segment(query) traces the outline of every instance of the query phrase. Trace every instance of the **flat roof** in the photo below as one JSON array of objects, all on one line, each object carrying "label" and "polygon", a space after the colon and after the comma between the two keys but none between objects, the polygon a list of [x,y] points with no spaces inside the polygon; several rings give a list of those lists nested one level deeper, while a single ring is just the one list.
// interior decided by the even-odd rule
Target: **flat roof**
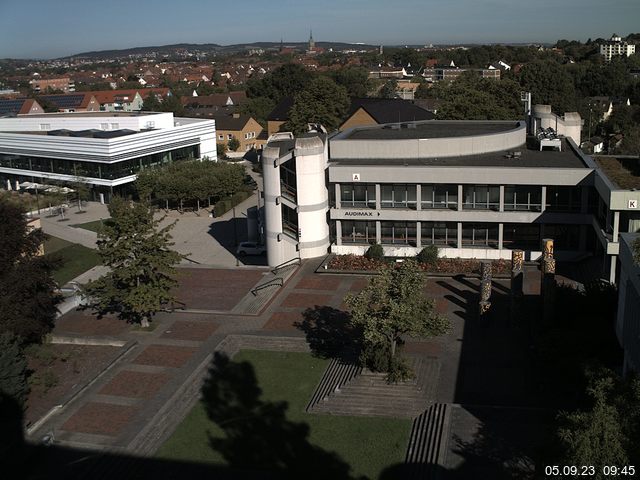
[{"label": "flat roof", "polygon": [[514,130],[523,126],[517,121],[486,122],[470,121],[450,121],[437,120],[412,123],[386,124],[372,128],[356,128],[339,135],[334,139],[347,140],[370,140],[411,139],[448,138],[485,135],[503,133]]},{"label": "flat roof", "polygon": [[480,154],[441,158],[378,159],[370,158],[346,159],[330,158],[329,162],[334,165],[383,166],[431,166],[454,167],[502,167],[525,168],[590,168],[572,148],[565,138],[561,139],[562,151],[554,151],[548,150],[540,151],[536,148],[528,147],[524,144],[520,150],[520,156],[514,155],[514,151],[503,151]]},{"label": "flat roof", "polygon": [[636,158],[620,157],[606,157],[594,155],[593,157],[599,167],[610,181],[619,189],[640,189],[640,159]]},{"label": "flat roof", "polygon": [[97,112],[61,112],[43,113],[23,115],[14,118],[49,118],[54,116],[59,117],[77,117],[81,116],[94,117],[136,117],[143,116],[158,115],[167,112],[149,112],[145,111],[137,112],[115,112],[99,111]]}]

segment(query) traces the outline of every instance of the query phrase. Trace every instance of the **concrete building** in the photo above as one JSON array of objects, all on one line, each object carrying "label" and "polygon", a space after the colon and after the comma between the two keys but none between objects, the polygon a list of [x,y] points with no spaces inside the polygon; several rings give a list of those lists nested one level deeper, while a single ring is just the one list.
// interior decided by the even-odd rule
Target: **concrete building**
[{"label": "concrete building", "polygon": [[623,375],[632,372],[640,373],[640,267],[635,261],[633,253],[633,243],[640,238],[639,234],[622,234],[620,245],[620,277],[618,287],[618,306],[616,326],[616,335],[624,351]]},{"label": "concrete building", "polygon": [[28,115],[16,118],[0,118],[0,185],[28,182],[45,183],[52,180],[66,182],[81,180],[91,185],[94,199],[103,194],[107,200],[113,192],[125,193],[141,169],[181,160],[202,158],[217,159],[215,121],[186,118],[174,118],[172,113],[132,113],[83,112],[79,113],[59,113]]},{"label": "concrete building", "polygon": [[57,78],[41,78],[37,77],[29,81],[32,89],[36,92],[44,92],[56,90],[60,90],[64,93],[75,92],[75,85],[72,79],[67,77]]},{"label": "concrete building", "polygon": [[601,167],[579,149],[581,118],[573,112],[558,117],[546,106],[535,106],[530,121],[423,121],[351,128],[328,138],[319,132],[295,139],[289,134],[279,134],[271,138],[263,152],[265,191],[266,240],[269,264],[275,266],[294,257],[306,258],[332,252],[338,254],[363,254],[371,243],[381,243],[388,256],[414,256],[426,245],[438,245],[441,256],[486,259],[509,259],[513,248],[525,249],[527,259],[537,259],[541,254],[541,239],[547,237],[555,239],[556,259],[578,260],[594,255],[601,256],[604,274],[615,283],[619,233],[640,229],[640,191],[621,189],[610,181]]},{"label": "concrete building", "polygon": [[600,45],[600,53],[606,62],[610,62],[614,56],[624,56],[629,57],[635,53],[635,45],[622,41],[621,37],[616,34],[613,34],[609,41],[607,41]]}]

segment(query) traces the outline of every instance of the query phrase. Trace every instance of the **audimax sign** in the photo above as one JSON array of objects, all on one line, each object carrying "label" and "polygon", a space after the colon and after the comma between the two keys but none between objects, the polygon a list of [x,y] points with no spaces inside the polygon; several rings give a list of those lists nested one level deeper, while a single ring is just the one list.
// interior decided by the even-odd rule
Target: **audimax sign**
[{"label": "audimax sign", "polygon": [[[345,211],[344,214],[345,217],[349,216],[350,217],[369,217],[380,216],[380,212],[361,211],[355,210],[357,211]],[[377,215],[373,215],[376,214],[377,212]]]}]

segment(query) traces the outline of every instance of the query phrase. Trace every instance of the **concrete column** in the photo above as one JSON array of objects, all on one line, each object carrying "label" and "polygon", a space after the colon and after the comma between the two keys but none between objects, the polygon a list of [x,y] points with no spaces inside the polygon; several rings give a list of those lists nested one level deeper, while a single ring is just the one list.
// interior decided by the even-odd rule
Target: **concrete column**
[{"label": "concrete column", "polygon": [[500,212],[504,212],[505,194],[505,189],[504,185],[500,185],[499,188],[499,210]]},{"label": "concrete column", "polygon": [[580,225],[579,236],[579,248],[580,252],[585,252],[587,247],[586,248],[587,232],[587,225]]},{"label": "concrete column", "polygon": [[417,203],[416,204],[416,208],[418,211],[421,210],[421,184],[417,184],[416,187],[416,199]]},{"label": "concrete column", "polygon": [[342,245],[342,233],[341,222],[340,220],[336,220],[335,224],[336,232],[336,245]]},{"label": "concrete column", "polygon": [[416,224],[416,244],[417,248],[421,248],[421,222],[418,221]]},{"label": "concrete column", "polygon": [[588,211],[589,191],[587,186],[582,186],[581,189],[581,207],[580,212],[584,214],[589,212]]},{"label": "concrete column", "polygon": [[462,248],[462,224],[463,223],[459,222],[457,224],[457,248]]},{"label": "concrete column", "polygon": [[[380,210],[381,208],[381,188],[379,183],[375,183],[375,193],[376,197],[375,206],[376,210]],[[378,231],[378,236],[379,234],[379,229]]]},{"label": "concrete column", "polygon": [[381,244],[381,223],[380,221],[376,221],[376,243]]},{"label": "concrete column", "polygon": [[546,186],[542,186],[541,201],[541,212],[544,212],[546,209],[546,202],[547,192],[547,188]]},{"label": "concrete column", "polygon": [[619,230],[620,216],[620,212],[615,210],[614,214],[613,223],[613,242],[618,242],[619,240]]},{"label": "concrete column", "polygon": [[335,208],[340,210],[341,206],[341,184],[337,183],[335,185]]},{"label": "concrete column", "polygon": [[457,209],[458,211],[462,211],[463,207],[462,208],[463,202],[463,185],[458,185],[458,202]]},{"label": "concrete column", "polygon": [[611,284],[615,284],[616,276],[617,256],[618,255],[611,255],[610,273],[609,281]]},{"label": "concrete column", "polygon": [[498,249],[501,250],[503,249],[503,237],[504,225],[503,223],[499,223],[498,228]]}]

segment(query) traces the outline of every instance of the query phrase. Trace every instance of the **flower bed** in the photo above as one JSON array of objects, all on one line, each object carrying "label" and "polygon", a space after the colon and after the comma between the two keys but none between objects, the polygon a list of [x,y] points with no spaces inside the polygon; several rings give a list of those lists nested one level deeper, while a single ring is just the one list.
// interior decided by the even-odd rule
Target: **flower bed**
[{"label": "flower bed", "polygon": [[[348,271],[377,271],[385,265],[394,262],[396,258],[386,258],[384,261],[371,259],[358,255],[351,254],[347,255],[336,255],[327,263],[327,268],[331,270]],[[476,259],[444,258],[439,258],[435,264],[420,264],[423,271],[431,273],[446,274],[479,274],[481,261]],[[511,266],[510,261],[504,260],[492,260],[493,275],[506,275],[510,273]]]}]

